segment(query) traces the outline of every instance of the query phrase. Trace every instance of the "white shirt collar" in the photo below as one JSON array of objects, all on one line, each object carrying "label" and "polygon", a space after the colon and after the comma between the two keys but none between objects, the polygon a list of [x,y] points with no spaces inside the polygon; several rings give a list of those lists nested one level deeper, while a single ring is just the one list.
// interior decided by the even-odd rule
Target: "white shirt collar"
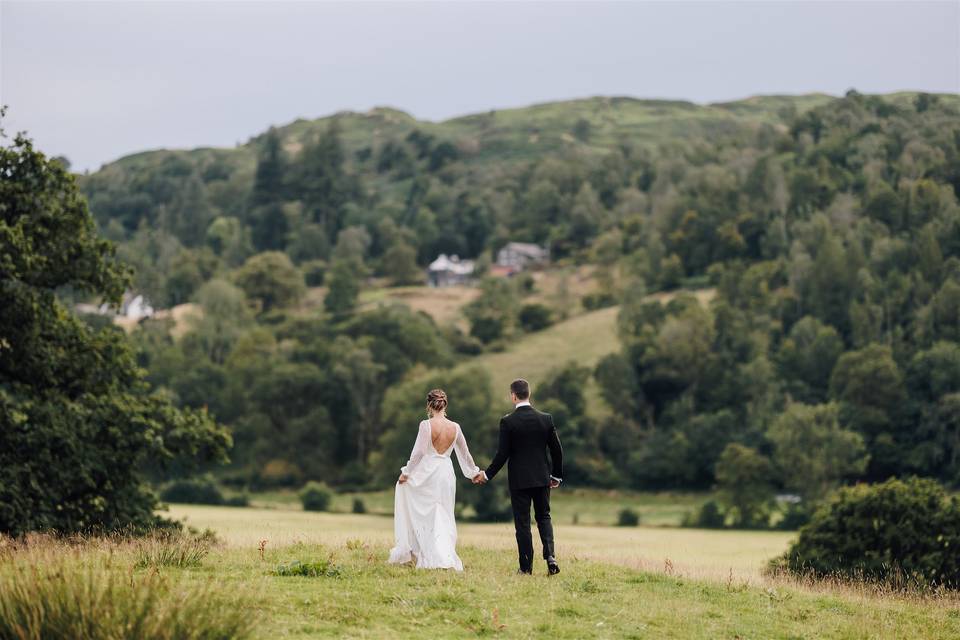
[{"label": "white shirt collar", "polygon": [[524,400],[517,403],[516,402],[515,408],[519,408],[525,406],[531,406],[530,402],[528,400]]}]

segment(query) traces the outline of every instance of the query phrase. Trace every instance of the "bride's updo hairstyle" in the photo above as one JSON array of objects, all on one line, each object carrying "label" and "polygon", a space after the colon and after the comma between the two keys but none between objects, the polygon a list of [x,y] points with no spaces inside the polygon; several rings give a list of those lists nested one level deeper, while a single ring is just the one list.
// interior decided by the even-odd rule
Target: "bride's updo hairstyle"
[{"label": "bride's updo hairstyle", "polygon": [[448,403],[447,394],[443,390],[438,388],[430,391],[427,395],[427,408],[431,415],[444,414]]}]

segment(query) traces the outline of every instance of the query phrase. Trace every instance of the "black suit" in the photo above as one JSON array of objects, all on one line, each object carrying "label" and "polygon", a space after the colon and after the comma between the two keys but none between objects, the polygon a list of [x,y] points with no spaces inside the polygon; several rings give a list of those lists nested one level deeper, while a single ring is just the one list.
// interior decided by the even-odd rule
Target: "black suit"
[{"label": "black suit", "polygon": [[554,543],[549,501],[551,476],[559,480],[562,476],[562,450],[552,416],[526,405],[517,408],[514,412],[503,417],[500,422],[498,449],[494,458],[485,472],[488,479],[492,479],[504,464],[508,463],[509,481],[518,547],[520,570],[528,572],[532,569],[533,549],[530,527],[530,507],[532,502],[543,549],[543,558],[554,557]]}]

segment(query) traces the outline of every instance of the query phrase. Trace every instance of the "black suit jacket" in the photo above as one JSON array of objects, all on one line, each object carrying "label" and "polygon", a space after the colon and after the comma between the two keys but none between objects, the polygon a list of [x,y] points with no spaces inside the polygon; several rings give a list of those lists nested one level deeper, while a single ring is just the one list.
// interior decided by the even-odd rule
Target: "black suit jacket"
[{"label": "black suit jacket", "polygon": [[485,472],[488,479],[492,479],[508,460],[509,484],[511,490],[549,486],[551,476],[562,479],[562,449],[551,414],[540,412],[529,406],[522,406],[500,419],[498,450],[493,460]]}]

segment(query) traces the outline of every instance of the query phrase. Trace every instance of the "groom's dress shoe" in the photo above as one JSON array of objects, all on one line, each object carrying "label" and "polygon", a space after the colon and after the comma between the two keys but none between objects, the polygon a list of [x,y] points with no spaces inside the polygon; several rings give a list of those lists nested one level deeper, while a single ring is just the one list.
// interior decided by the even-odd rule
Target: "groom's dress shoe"
[{"label": "groom's dress shoe", "polygon": [[560,568],[555,560],[551,558],[547,560],[548,575],[552,576],[557,574],[560,572]]},{"label": "groom's dress shoe", "polygon": [[518,575],[532,575],[532,570],[525,570],[521,568],[522,569],[518,569]]}]

